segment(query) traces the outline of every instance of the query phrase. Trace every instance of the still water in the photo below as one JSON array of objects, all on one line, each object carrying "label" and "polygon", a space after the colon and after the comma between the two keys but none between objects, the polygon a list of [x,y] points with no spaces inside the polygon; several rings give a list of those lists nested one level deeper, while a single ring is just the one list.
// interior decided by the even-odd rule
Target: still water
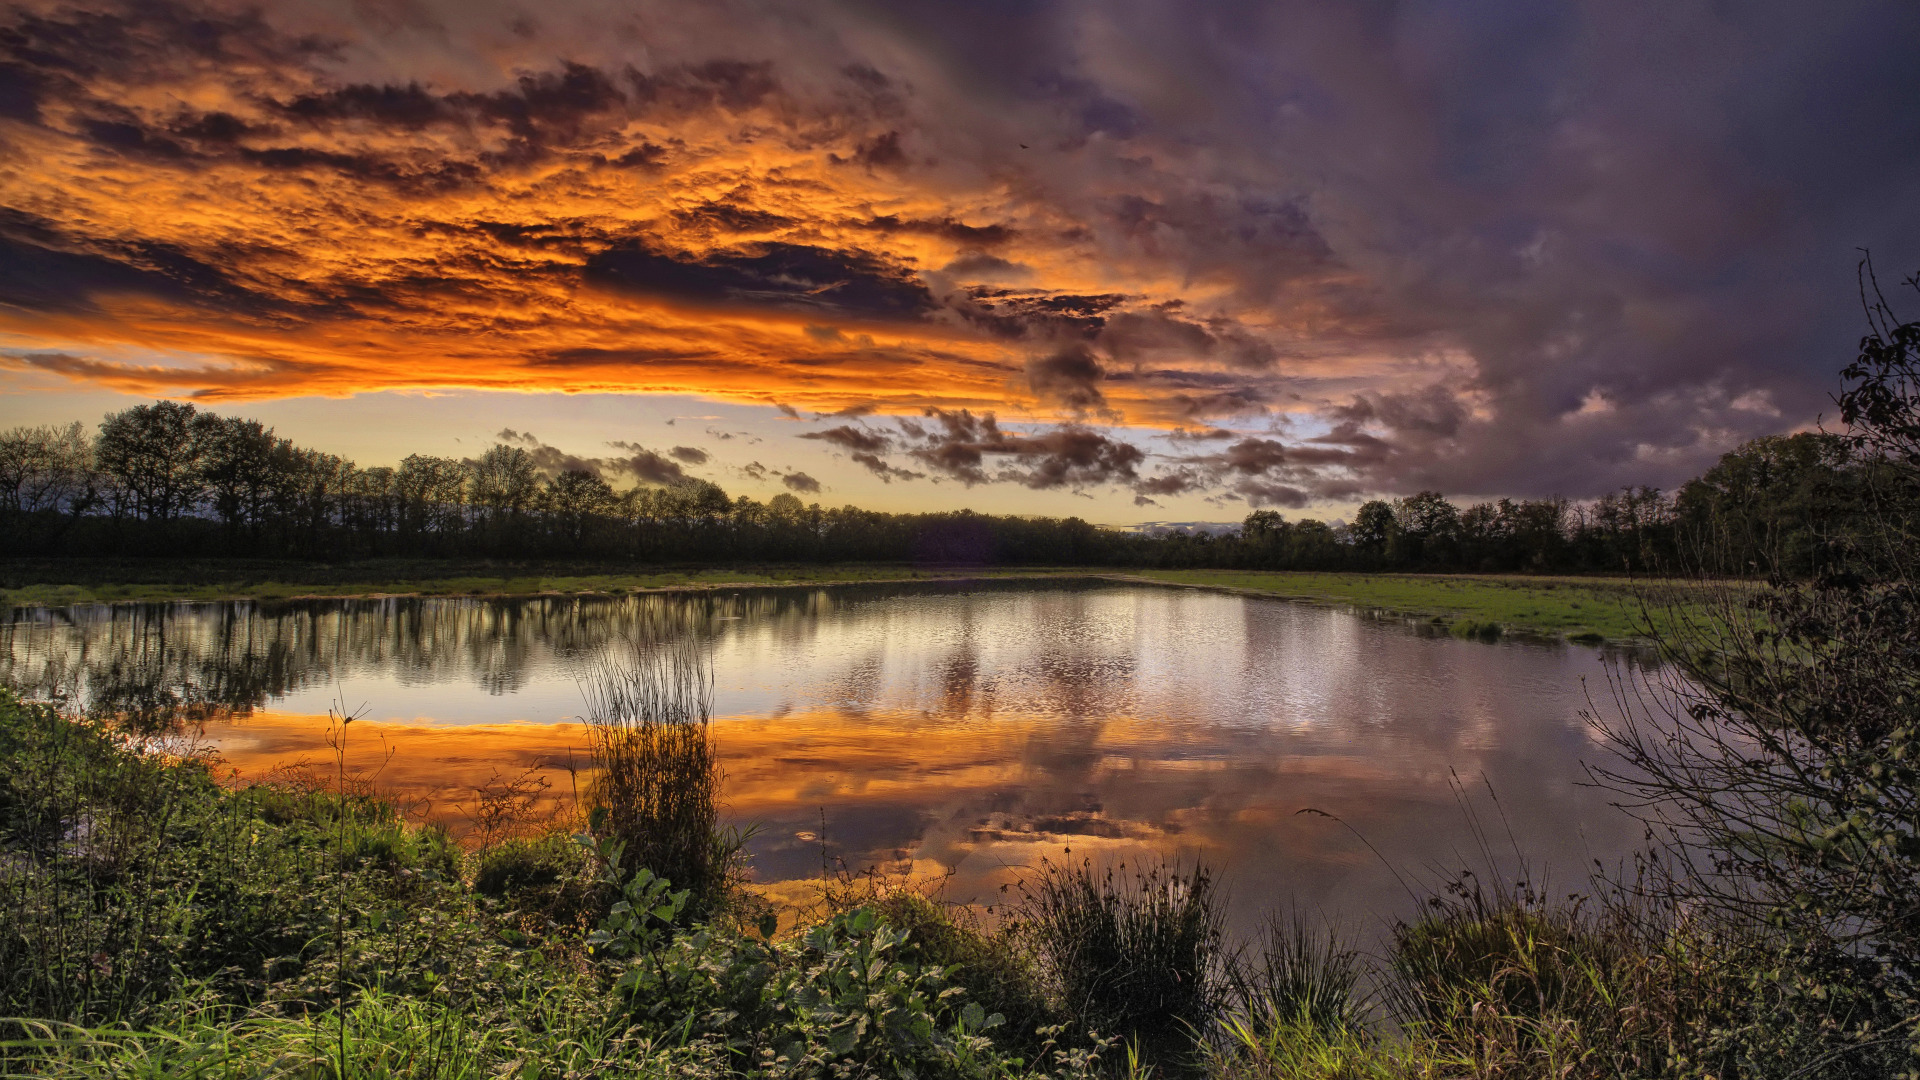
[{"label": "still water", "polygon": [[897,586],[610,598],[410,599],[19,609],[0,628],[0,676],[37,694],[126,708],[174,701],[209,713],[202,737],[243,777],[302,762],[333,766],[326,738],[330,706],[359,712],[347,748],[349,765],[424,815],[461,826],[479,785],[531,771],[548,782],[548,804],[565,801],[583,758],[581,678],[663,624],[706,639],[714,665],[716,732],[730,819],[759,827],[750,848],[756,878],[776,892],[820,875],[823,859],[947,877],[950,897],[987,903],[1039,858],[1204,857],[1226,880],[1242,927],[1271,901],[1286,900],[1363,924],[1410,912],[1399,877],[1430,882],[1464,866],[1514,877],[1521,854],[1556,891],[1580,887],[1595,859],[1611,864],[1629,851],[1640,830],[1586,781],[1583,763],[1607,757],[1579,713],[1606,692],[1602,652],[1559,643],[1459,641],[1344,611],[1199,591],[1144,586],[1052,585],[953,588]]}]

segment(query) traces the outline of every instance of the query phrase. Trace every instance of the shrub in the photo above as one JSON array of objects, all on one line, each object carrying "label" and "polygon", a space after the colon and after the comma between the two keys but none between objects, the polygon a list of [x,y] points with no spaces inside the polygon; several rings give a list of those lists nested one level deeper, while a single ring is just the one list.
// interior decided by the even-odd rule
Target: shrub
[{"label": "shrub", "polygon": [[904,954],[909,935],[865,907],[837,914],[790,942],[756,940],[710,927],[675,934],[670,927],[686,898],[642,871],[630,880],[645,882],[618,906],[609,927],[597,936],[624,965],[615,986],[625,993],[640,1024],[726,1045],[738,1066],[776,1076],[854,1075],[985,1076],[1005,1069],[985,1031],[1001,1026],[1004,1018],[961,1000],[964,991],[947,985],[943,968],[909,961]]},{"label": "shrub", "polygon": [[1434,1057],[1478,1076],[1537,1075],[1572,1078],[1738,1076],[1713,1041],[1741,1008],[1741,958],[1748,943],[1724,938],[1725,928],[1690,923],[1659,897],[1613,889],[1597,902],[1582,898],[1552,902],[1521,884],[1508,891],[1491,890],[1465,874],[1432,901],[1427,916],[1394,928],[1389,999],[1402,1025],[1427,1043]]},{"label": "shrub", "polygon": [[964,991],[964,1001],[978,1004],[988,1013],[1001,1015],[1006,1022],[995,1038],[1021,1052],[1032,1053],[1044,1040],[1039,1030],[1056,1025],[1059,1019],[1047,1003],[1043,983],[1017,924],[992,932],[984,931],[973,919],[912,890],[898,889],[876,899],[873,906],[882,919],[909,935],[900,955],[906,960],[942,968],[948,983]]},{"label": "shrub", "polygon": [[579,847],[563,834],[550,834],[539,837],[509,839],[474,856],[473,888],[481,894],[496,897],[554,886],[578,874],[584,865]]}]

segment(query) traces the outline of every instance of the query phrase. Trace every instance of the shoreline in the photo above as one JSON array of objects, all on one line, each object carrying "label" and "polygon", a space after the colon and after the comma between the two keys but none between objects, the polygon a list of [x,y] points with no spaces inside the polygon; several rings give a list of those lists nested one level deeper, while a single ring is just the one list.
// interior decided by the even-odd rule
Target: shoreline
[{"label": "shoreline", "polygon": [[[509,566],[506,573],[397,574],[382,581],[377,570],[356,581],[350,570],[335,583],[273,580],[271,573],[195,583],[129,581],[130,574],[104,575],[101,581],[40,582],[0,591],[0,606],[12,611],[126,604],[265,602],[406,598],[529,599],[541,598],[693,594],[732,591],[884,585],[963,585],[973,583],[1076,580],[1181,588],[1331,607],[1418,623],[1455,636],[1489,640],[1509,635],[1586,644],[1645,644],[1644,617],[1648,592],[1700,588],[1699,583],[1602,577],[1446,574],[1425,575],[1346,572],[1068,568],[938,570],[882,567],[836,567],[814,576],[805,568],[664,571],[655,573],[568,573]],[[307,578],[334,568],[269,566],[260,569],[303,570]]]}]

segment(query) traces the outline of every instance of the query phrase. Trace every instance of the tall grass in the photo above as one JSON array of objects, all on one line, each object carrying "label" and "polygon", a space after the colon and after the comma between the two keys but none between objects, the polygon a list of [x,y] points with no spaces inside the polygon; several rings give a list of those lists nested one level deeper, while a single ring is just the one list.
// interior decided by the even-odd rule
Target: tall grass
[{"label": "tall grass", "polygon": [[1203,1030],[1225,1001],[1227,982],[1223,905],[1210,872],[1200,863],[1187,871],[1176,864],[1152,862],[1128,870],[1125,864],[1097,868],[1090,860],[1068,865],[1044,859],[1036,873],[1021,883],[1022,900],[1017,915],[1067,1020],[1076,1027],[1143,1041],[1155,1049],[1179,1045],[1188,1034]]},{"label": "tall grass", "polygon": [[[184,916],[172,889],[195,868],[184,864],[169,839],[176,830],[193,829],[209,839],[197,856],[230,870],[241,857],[232,813],[210,813],[193,797],[211,784],[204,770],[176,754],[134,754],[99,721],[69,721],[47,706],[22,705],[0,690],[0,708],[13,714],[0,729],[0,910],[0,1002],[10,1010],[69,1019],[117,1019],[136,1014],[171,981]],[[199,898],[203,914],[227,915],[218,893]]]},{"label": "tall grass", "polygon": [[712,670],[703,642],[684,633],[661,640],[639,640],[622,660],[602,662],[581,684],[591,747],[598,771],[585,795],[593,830],[620,843],[626,868],[645,868],[692,893],[691,917],[710,914],[724,899],[738,872],[739,833],[718,827],[719,796],[722,779],[711,734]]},{"label": "tall grass", "polygon": [[1367,970],[1363,956],[1355,949],[1344,944],[1337,930],[1330,926],[1316,929],[1301,911],[1269,911],[1254,957],[1235,966],[1236,998],[1241,1012],[1268,1024],[1300,1022],[1313,1030],[1335,1036],[1364,1029],[1367,1018],[1369,999],[1363,983]]}]

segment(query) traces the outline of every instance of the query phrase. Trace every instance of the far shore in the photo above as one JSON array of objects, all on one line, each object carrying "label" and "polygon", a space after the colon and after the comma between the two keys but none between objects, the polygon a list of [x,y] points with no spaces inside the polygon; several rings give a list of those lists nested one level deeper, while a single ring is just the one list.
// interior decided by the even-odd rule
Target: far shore
[{"label": "far shore", "polygon": [[611,567],[413,560],[331,564],[272,561],[178,560],[24,561],[0,562],[0,607],[18,608],[130,603],[265,601],[399,597],[511,598],[688,593],[744,589],[841,586],[888,583],[962,584],[967,582],[1077,579],[1177,586],[1341,607],[1423,621],[1461,637],[1542,636],[1592,643],[1644,639],[1649,613],[1657,611],[1676,590],[1698,590],[1700,583],[1607,577],[1228,570],[1171,570],[1076,567],[993,568],[866,565],[774,566],[623,571]]}]

